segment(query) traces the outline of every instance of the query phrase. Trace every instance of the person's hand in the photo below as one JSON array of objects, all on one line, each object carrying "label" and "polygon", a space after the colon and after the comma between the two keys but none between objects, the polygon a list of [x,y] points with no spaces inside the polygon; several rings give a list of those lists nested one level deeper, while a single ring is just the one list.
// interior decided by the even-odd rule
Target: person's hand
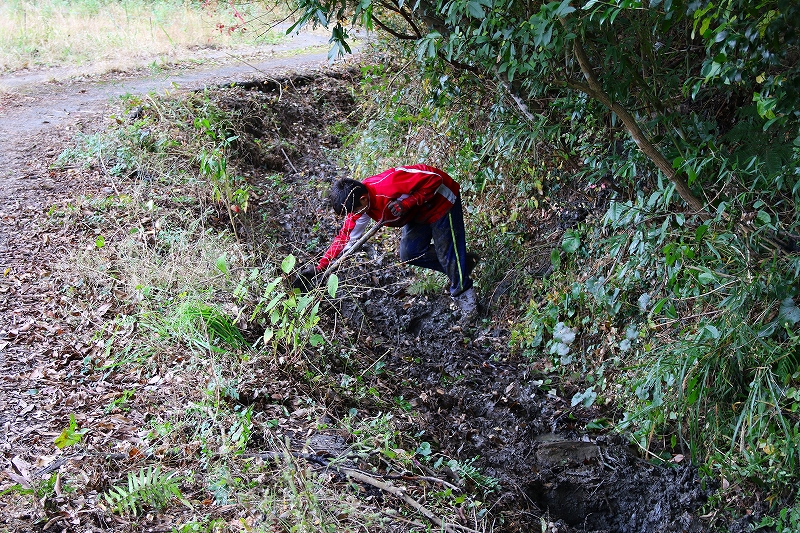
[{"label": "person's hand", "polygon": [[293,288],[299,289],[303,292],[308,292],[316,287],[319,277],[319,273],[313,265],[309,265],[302,268],[298,273],[296,277],[292,282]]},{"label": "person's hand", "polygon": [[400,218],[406,213],[407,209],[400,200],[394,200],[388,204],[387,208],[392,215],[396,218]]},{"label": "person's hand", "polygon": [[311,265],[307,265],[300,270],[299,275],[305,278],[310,279],[316,276],[318,272],[315,266]]}]

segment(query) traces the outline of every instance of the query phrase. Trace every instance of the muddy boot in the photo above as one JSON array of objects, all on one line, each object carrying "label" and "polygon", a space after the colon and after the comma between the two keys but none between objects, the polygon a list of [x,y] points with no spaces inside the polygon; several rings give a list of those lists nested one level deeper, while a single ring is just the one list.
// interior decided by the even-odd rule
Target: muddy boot
[{"label": "muddy boot", "polygon": [[479,311],[479,307],[476,294],[473,288],[471,288],[452,298],[453,300],[461,311],[461,317],[459,321],[462,325],[467,325],[472,323],[477,318]]}]

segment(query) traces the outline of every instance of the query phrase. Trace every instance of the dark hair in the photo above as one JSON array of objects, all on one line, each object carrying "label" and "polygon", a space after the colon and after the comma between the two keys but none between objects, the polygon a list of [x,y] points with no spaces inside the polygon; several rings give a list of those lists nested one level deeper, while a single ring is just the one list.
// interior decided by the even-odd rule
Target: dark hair
[{"label": "dark hair", "polygon": [[354,212],[356,205],[360,203],[360,198],[368,192],[366,186],[361,182],[348,178],[343,178],[334,183],[329,194],[329,198],[333,208],[337,215],[342,215]]}]

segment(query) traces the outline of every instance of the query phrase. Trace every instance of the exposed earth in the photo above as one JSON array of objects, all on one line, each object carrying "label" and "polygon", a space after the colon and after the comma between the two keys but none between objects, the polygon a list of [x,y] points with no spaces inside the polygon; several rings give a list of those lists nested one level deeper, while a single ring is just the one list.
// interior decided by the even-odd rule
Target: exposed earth
[{"label": "exposed earth", "polygon": [[[344,174],[325,154],[338,144],[321,127],[356,110],[349,90],[358,81],[359,69],[345,65],[328,66],[325,52],[260,60],[255,71],[250,65],[227,65],[152,78],[128,77],[122,80],[71,80],[30,84],[18,83],[2,99],[0,110],[0,249],[3,273],[0,282],[0,439],[5,475],[0,472],[0,523],[9,531],[69,531],[132,530],[130,524],[103,522],[91,505],[92,494],[64,493],[48,505],[26,513],[13,506],[2,491],[17,481],[76,466],[51,444],[64,426],[63,412],[97,411],[92,402],[115,377],[81,374],[81,366],[92,349],[94,326],[109,308],[91,311],[75,303],[73,317],[60,315],[63,300],[49,278],[56,264],[81,240],[69,235],[42,232],[39,223],[50,207],[77,188],[104,188],[101,172],[90,180],[69,169],[51,170],[50,165],[78,132],[91,133],[110,124],[114,98],[126,93],[188,91],[205,86],[240,84],[218,92],[219,101],[235,108],[256,110],[281,90],[287,97],[271,111],[283,121],[282,133],[297,150],[287,154],[256,153],[249,161],[255,181],[269,172],[281,172],[298,203],[287,213],[278,205],[262,205],[252,215],[254,220],[266,211],[278,225],[265,229],[243,219],[242,230],[279,232],[286,253],[308,250],[302,260],[309,260],[325,246],[321,242],[308,251],[312,225],[320,223],[320,233],[332,236],[337,226],[313,188]],[[463,461],[475,458],[475,466],[500,484],[486,495],[487,506],[497,518],[495,531],[628,532],[703,531],[708,523],[698,515],[712,490],[686,462],[658,466],[647,461],[620,436],[604,431],[584,433],[585,424],[604,415],[599,409],[575,407],[556,389],[541,388],[543,376],[533,373],[529,361],[508,352],[508,331],[490,315],[476,328],[460,328],[446,294],[411,294],[408,289],[413,273],[399,265],[391,250],[395,235],[388,232],[340,273],[344,283],[356,284],[324,311],[323,327],[335,327],[364,353],[385,364],[385,376],[374,379],[384,398],[404,398],[419,415],[400,428],[425,437],[435,450]],[[242,401],[258,411],[272,409],[271,397],[255,393],[263,385],[257,373],[241,381]],[[343,413],[354,406],[352,399],[319,390],[331,410]],[[343,372],[344,360],[328,360],[329,372]],[[265,440],[254,439],[247,451],[258,452]],[[320,116],[322,104],[338,110],[329,117]],[[108,422],[107,433],[114,436],[118,424],[136,422]],[[86,453],[83,463],[106,461]],[[254,138],[270,133],[249,128]],[[108,486],[106,478],[96,480],[95,487]]]}]

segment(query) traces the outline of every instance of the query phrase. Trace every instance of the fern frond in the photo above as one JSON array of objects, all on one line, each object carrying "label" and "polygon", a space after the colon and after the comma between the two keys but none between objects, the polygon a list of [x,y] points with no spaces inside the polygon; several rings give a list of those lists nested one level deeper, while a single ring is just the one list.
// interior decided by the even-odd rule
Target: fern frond
[{"label": "fern frond", "polygon": [[136,516],[146,508],[152,508],[159,511],[165,508],[172,498],[176,497],[185,504],[189,505],[180,492],[177,479],[175,473],[162,473],[160,466],[143,468],[137,473],[129,472],[127,476],[127,486],[121,486],[112,487],[104,496],[112,511],[121,514],[130,514]]}]

